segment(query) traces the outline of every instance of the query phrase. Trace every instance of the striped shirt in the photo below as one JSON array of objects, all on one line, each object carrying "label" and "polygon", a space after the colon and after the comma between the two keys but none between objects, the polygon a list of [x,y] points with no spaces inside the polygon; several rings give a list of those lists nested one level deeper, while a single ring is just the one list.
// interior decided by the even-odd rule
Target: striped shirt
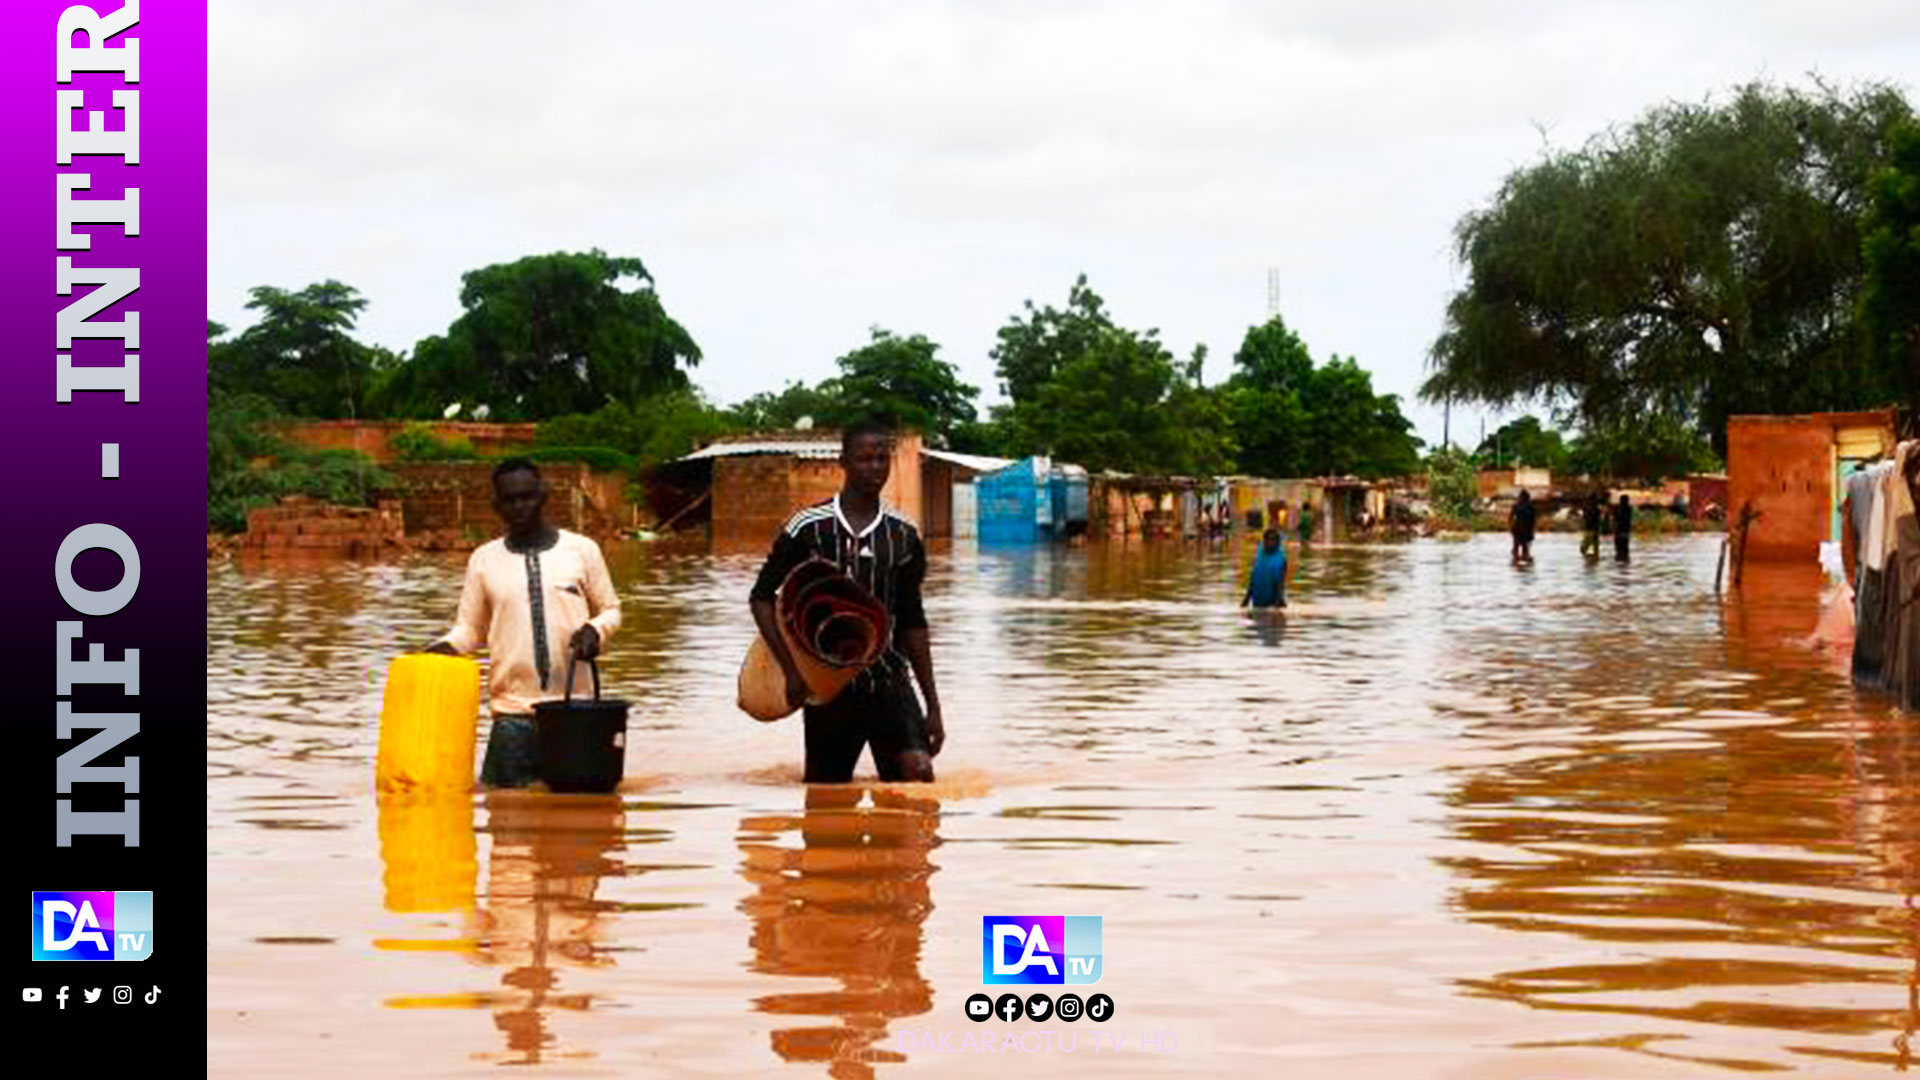
[{"label": "striped shirt", "polygon": [[898,644],[900,631],[927,627],[921,590],[926,571],[926,553],[916,526],[899,512],[884,506],[865,529],[856,531],[848,523],[837,496],[796,512],[779,534],[751,592],[751,600],[772,603],[790,571],[813,556],[832,562],[885,606],[892,619],[893,635],[878,663],[863,672],[859,680],[870,685],[879,668],[892,675],[905,675],[911,670]]}]

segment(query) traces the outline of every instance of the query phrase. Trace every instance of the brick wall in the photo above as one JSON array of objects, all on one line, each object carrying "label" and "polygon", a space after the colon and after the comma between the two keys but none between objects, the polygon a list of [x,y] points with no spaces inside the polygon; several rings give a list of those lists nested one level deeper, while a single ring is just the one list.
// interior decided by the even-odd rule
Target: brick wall
[{"label": "brick wall", "polygon": [[398,500],[382,499],[376,509],[335,506],[300,496],[281,500],[277,505],[249,512],[247,531],[239,542],[243,550],[264,554],[302,554],[371,555],[402,544],[402,512]]},{"label": "brick wall", "polygon": [[[394,494],[400,502],[407,536],[451,538],[492,538],[501,528],[492,506],[492,463],[396,463],[386,467],[400,482]],[[549,488],[546,516],[554,525],[602,539],[632,525],[634,510],[624,499],[625,474],[594,472],[585,464],[543,463],[540,468]]]},{"label": "brick wall", "polygon": [[790,497],[790,476],[796,459],[776,454],[717,458],[713,463],[712,512],[713,535],[716,540],[745,543],[764,542],[775,534],[798,505]]},{"label": "brick wall", "polygon": [[[295,444],[314,449],[349,449],[361,451],[380,463],[395,458],[388,441],[406,427],[407,421],[372,421],[323,420],[290,422],[277,429],[282,436]],[[529,423],[493,423],[436,421],[429,424],[434,434],[444,439],[466,438],[481,455],[499,455],[532,447],[536,425]]]},{"label": "brick wall", "polygon": [[1830,537],[1836,433],[1844,428],[1883,425],[1891,441],[1892,412],[1731,418],[1728,424],[1727,518],[1730,527],[1740,520],[1741,507],[1748,503],[1763,516],[1753,525],[1747,541],[1746,558],[1751,561],[1789,561],[1811,563],[1817,561],[1819,544]]},{"label": "brick wall", "polygon": [[[802,458],[784,455],[764,454],[714,458],[712,488],[712,538],[729,546],[741,544],[763,544],[780,530],[794,511],[832,497],[843,486],[843,475],[837,459]],[[919,435],[907,435],[899,437],[888,483],[882,493],[883,501],[918,523],[923,509]]]}]

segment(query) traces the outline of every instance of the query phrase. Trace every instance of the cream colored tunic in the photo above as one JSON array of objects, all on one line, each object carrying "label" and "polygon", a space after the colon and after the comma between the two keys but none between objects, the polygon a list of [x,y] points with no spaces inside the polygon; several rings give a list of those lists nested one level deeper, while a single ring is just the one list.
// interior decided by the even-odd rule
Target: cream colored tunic
[{"label": "cream colored tunic", "polygon": [[[493,714],[530,714],[535,701],[561,698],[566,688],[565,659],[569,642],[582,625],[596,626],[603,649],[620,625],[620,604],[599,546],[592,539],[561,529],[556,544],[538,554],[509,551],[503,538],[490,541],[474,551],[469,560],[455,624],[442,640],[463,655],[485,647],[490,657],[490,708]],[[585,664],[579,664],[575,676],[575,697],[591,697],[592,677]],[[531,583],[537,574],[539,605],[533,604]]]}]

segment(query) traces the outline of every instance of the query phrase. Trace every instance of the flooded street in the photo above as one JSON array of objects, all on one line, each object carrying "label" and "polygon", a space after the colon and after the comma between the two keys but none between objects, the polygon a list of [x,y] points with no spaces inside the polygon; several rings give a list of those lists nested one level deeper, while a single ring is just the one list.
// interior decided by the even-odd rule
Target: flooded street
[{"label": "flooded street", "polygon": [[[1581,561],[1575,536],[1543,536],[1531,570],[1507,566],[1505,536],[1309,551],[1280,622],[1235,610],[1251,548],[1178,545],[935,551],[925,593],[949,739],[930,787],[804,789],[799,719],[759,725],[734,709],[734,676],[753,629],[745,601],[760,556],[633,544],[607,549],[625,614],[604,666],[608,694],[634,701],[623,793],[603,798],[506,793],[383,807],[371,790],[386,663],[446,629],[460,588],[460,556],[390,564],[228,564],[208,569],[209,1057],[215,1076],[476,1076],[527,1063],[557,1075],[914,1076],[1687,1077],[1773,1072],[1828,1078],[1904,1070],[1916,1022],[1920,762],[1911,723],[1849,688],[1844,659],[1804,643],[1818,616],[1810,579],[1750,570],[1744,600],[1714,598],[1718,536],[1641,540],[1631,566]],[[962,1005],[981,986],[982,915],[1102,915],[1107,1023],[972,1023]],[[987,1054],[977,1040],[1026,1031],[1052,1034]]]}]

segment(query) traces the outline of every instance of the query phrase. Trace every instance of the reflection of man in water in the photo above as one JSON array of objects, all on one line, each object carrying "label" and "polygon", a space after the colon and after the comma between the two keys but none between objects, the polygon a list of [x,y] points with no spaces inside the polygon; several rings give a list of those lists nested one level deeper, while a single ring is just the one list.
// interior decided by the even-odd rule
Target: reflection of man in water
[{"label": "reflection of man in water", "polygon": [[480,910],[479,957],[485,962],[510,968],[500,980],[504,989],[493,997],[495,1026],[504,1034],[510,1061],[538,1064],[556,1039],[546,1026],[552,1009],[584,1010],[589,1007],[589,993],[555,994],[561,980],[555,969],[605,967],[613,961],[597,947],[595,894],[601,878],[621,870],[611,855],[620,848],[623,813],[618,797],[579,797],[557,800],[489,792],[487,832],[492,833],[492,849],[488,864],[486,901]]},{"label": "reflection of man in water", "polygon": [[[804,817],[749,817],[742,822],[743,875],[756,891],[740,906],[751,918],[752,971],[767,975],[838,979],[840,990],[775,993],[755,999],[756,1010],[781,1016],[833,1018],[837,1023],[775,1030],[771,1047],[786,1062],[827,1062],[830,1077],[873,1077],[872,1062],[904,1060],[883,1047],[889,1020],[929,1012],[932,992],[919,970],[923,922],[931,909],[929,852],[938,844],[939,802],[929,798],[875,789],[872,810],[860,809],[861,789],[809,787]],[[785,846],[766,836],[799,833],[800,847]]]},{"label": "reflection of man in water", "polygon": [[[880,780],[933,781],[932,760],[944,743],[944,726],[933,673],[928,627],[920,595],[927,559],[917,527],[881,503],[881,493],[889,479],[894,442],[885,428],[865,423],[844,431],[840,459],[845,481],[838,495],[794,514],[776,540],[751,593],[750,607],[762,638],[785,672],[790,705],[806,700],[808,689],[778,627],[774,601],[789,572],[812,557],[832,562],[889,609],[893,638],[878,658],[829,703],[804,709],[806,781],[810,783],[848,782],[861,753],[869,744]],[[925,713],[915,696],[914,681],[925,699]]]},{"label": "reflection of man in water", "polygon": [[594,658],[620,624],[620,604],[599,546],[588,537],[548,525],[543,512],[548,492],[535,463],[520,457],[502,463],[493,470],[493,507],[507,529],[505,536],[478,547],[469,559],[455,624],[448,633],[422,651],[461,655],[486,647],[490,656],[489,706],[493,717],[481,778],[488,787],[523,787],[535,781],[536,746],[532,716],[535,701],[558,699],[565,693],[567,654],[583,661]]}]

